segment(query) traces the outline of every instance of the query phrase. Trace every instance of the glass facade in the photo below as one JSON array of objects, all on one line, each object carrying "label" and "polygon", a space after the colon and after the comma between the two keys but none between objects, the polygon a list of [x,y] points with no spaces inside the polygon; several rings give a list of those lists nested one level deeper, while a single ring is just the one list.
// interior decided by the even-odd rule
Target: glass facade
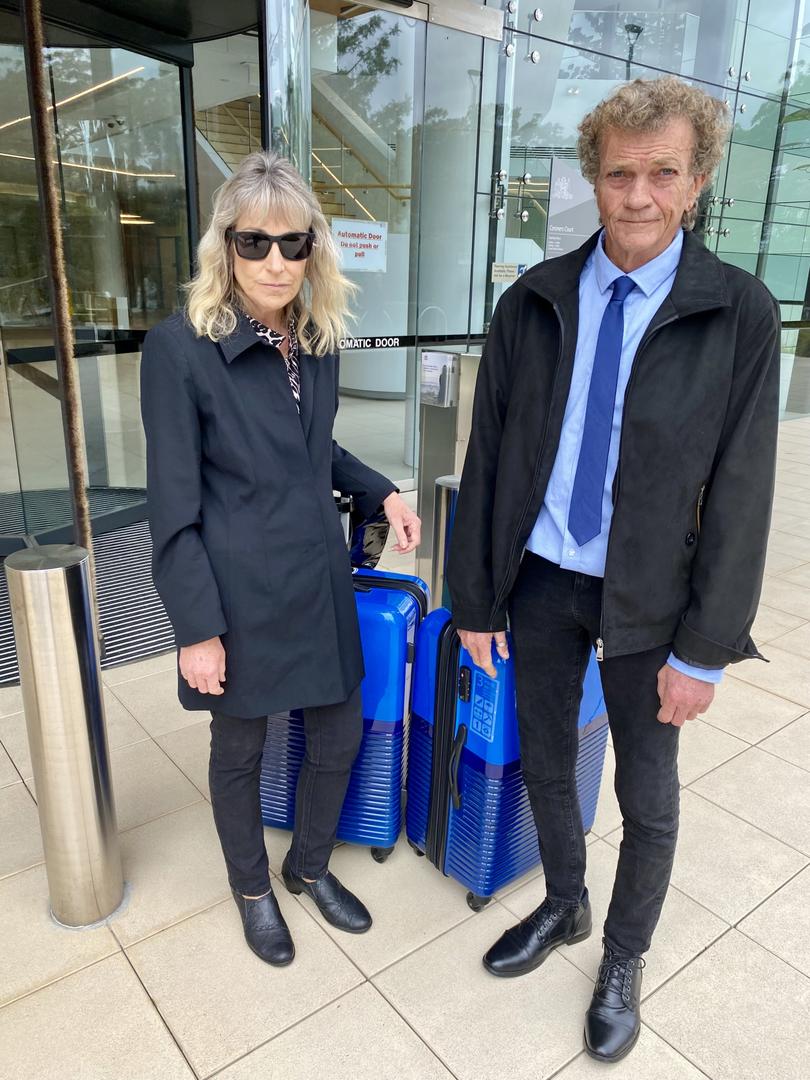
[{"label": "glass facade", "polygon": [[[498,298],[520,269],[576,245],[597,224],[593,196],[579,175],[575,153],[578,122],[610,90],[628,79],[670,72],[700,85],[726,104],[733,118],[732,138],[712,189],[703,196],[697,232],[720,258],[759,275],[779,299],[784,321],[781,413],[789,417],[810,413],[810,11],[804,0],[560,0],[542,9],[527,0],[500,1],[459,14],[458,4],[342,6],[326,0],[257,0],[254,24],[178,42],[174,51],[151,45],[147,34],[128,46],[49,27],[46,57],[88,457],[88,485],[99,526],[143,513],[144,458],[138,399],[139,348],[145,331],[182,303],[181,285],[191,274],[194,241],[206,224],[214,191],[249,151],[266,144],[287,155],[308,175],[344,253],[345,269],[359,287],[352,336],[343,349],[337,438],[406,488],[414,485],[418,454],[417,357],[420,348],[480,344]],[[68,523],[67,479],[19,17],[0,5],[0,538],[53,532]]]},{"label": "glass facade", "polygon": [[[173,312],[190,269],[187,200],[178,67],[128,50],[93,42],[82,46],[49,45],[45,58],[56,152],[57,176],[87,451],[87,483],[93,510],[98,516],[144,504],[145,460],[138,399],[139,343],[146,328]],[[0,342],[3,352],[0,511],[0,530],[3,535],[38,534],[69,526],[71,517],[43,237],[39,209],[23,51],[20,45],[0,45]]]}]

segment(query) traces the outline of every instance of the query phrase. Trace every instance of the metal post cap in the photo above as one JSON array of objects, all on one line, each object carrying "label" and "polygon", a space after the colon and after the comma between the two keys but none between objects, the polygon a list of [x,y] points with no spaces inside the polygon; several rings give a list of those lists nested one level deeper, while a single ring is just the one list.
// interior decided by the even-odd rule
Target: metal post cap
[{"label": "metal post cap", "polygon": [[77,545],[57,544],[20,549],[5,558],[5,567],[16,572],[25,572],[48,571],[71,568],[80,564],[90,558],[87,549]]}]

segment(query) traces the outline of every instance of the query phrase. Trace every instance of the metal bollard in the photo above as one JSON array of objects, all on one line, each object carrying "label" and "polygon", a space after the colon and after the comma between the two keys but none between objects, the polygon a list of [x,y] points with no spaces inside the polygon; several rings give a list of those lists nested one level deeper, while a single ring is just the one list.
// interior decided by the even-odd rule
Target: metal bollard
[{"label": "metal bollard", "polygon": [[445,576],[459,487],[460,477],[456,475],[439,476],[435,482],[435,487],[432,550],[431,597],[434,606],[451,607],[449,594],[445,587]]},{"label": "metal bollard", "polygon": [[86,926],[107,918],[123,900],[123,881],[104,714],[97,642],[90,594],[90,561],[86,549],[71,545],[49,545],[17,551],[5,559],[27,729],[36,790],[52,913],[56,921],[70,927]]}]

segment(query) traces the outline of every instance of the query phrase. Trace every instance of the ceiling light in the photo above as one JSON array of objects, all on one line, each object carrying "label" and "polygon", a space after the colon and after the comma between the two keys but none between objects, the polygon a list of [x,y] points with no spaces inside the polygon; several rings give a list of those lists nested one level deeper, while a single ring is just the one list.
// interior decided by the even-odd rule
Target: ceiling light
[{"label": "ceiling light", "polygon": [[[51,111],[54,109],[73,102],[129,77],[144,70],[144,66],[142,65],[125,73],[90,87],[85,90],[61,100],[47,107],[46,111]],[[31,119],[31,113],[0,125],[0,131],[15,125]]]},{"label": "ceiling light", "polygon": [[[107,174],[125,176],[137,178],[148,178],[152,179],[165,178],[176,178],[176,173],[161,173],[139,172],[128,170],[87,165],[69,161],[63,158],[59,160],[54,160],[52,164],[63,167],[99,172]],[[0,153],[0,158],[4,158],[36,162],[35,158],[31,156],[18,154]]]}]

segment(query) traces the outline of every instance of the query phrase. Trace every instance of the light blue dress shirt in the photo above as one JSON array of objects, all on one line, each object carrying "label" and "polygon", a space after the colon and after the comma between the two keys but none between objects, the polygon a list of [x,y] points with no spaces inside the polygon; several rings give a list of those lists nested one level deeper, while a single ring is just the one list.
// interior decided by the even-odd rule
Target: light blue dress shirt
[{"label": "light blue dress shirt", "polygon": [[[611,285],[625,273],[612,263],[604,251],[604,232],[582,270],[579,285],[579,326],[572,378],[557,454],[547,487],[544,502],[526,546],[530,551],[569,570],[603,578],[613,509],[612,487],[618,463],[620,439],[625,393],[637,349],[650,322],[672,288],[683,245],[683,231],[679,230],[669,247],[657,257],[629,274],[636,286],[624,301],[624,332],[602,504],[602,531],[584,545],[578,544],[568,530],[568,518],[585,417],[589,389],[600,325],[611,296]],[[722,678],[722,669],[714,670],[692,667],[671,655],[668,662],[675,669],[701,680],[716,683]]]}]

